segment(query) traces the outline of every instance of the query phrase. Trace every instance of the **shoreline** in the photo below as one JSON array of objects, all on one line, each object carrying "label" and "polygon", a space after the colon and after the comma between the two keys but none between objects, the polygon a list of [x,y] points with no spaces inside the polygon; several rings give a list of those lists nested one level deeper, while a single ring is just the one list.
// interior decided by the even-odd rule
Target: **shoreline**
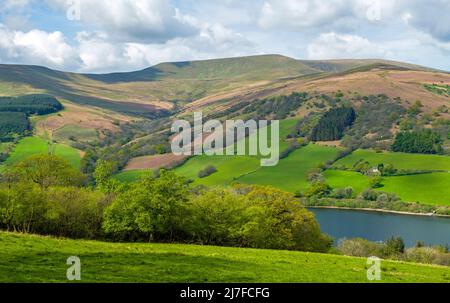
[{"label": "shoreline", "polygon": [[445,218],[449,219],[450,215],[443,215],[431,213],[417,213],[402,211],[398,211],[382,209],[366,208],[355,208],[349,207],[329,206],[305,206],[306,208],[319,209],[331,209],[344,210],[365,211],[372,212],[387,213],[401,215],[419,216],[424,217],[430,217]]}]

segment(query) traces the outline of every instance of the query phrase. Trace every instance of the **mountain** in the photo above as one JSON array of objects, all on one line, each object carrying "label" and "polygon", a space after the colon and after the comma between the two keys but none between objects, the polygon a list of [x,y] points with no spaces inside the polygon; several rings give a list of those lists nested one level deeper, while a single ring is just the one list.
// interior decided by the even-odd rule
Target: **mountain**
[{"label": "mountain", "polygon": [[116,117],[108,120],[123,120],[140,118],[155,118],[169,115],[173,112],[189,111],[202,108],[212,111],[225,108],[239,102],[300,91],[323,93],[333,93],[339,90],[363,95],[374,94],[386,94],[393,98],[399,97],[403,100],[410,102],[420,99],[430,111],[448,103],[448,98],[434,93],[424,88],[424,84],[443,83],[450,83],[450,73],[401,62],[382,60],[332,60],[316,61],[298,60],[278,55],[255,56],[198,61],[163,63],[140,71],[104,74],[81,74],[58,71],[38,66],[14,65],[0,65],[0,95],[11,96],[33,93],[47,93],[55,96],[65,103],[70,104],[69,108],[76,108],[78,118],[84,110],[104,117],[105,113]]}]

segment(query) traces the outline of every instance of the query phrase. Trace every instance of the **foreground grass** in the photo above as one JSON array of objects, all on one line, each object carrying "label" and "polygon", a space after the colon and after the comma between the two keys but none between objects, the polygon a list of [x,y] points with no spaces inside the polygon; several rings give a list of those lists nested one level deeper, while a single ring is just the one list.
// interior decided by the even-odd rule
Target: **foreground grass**
[{"label": "foreground grass", "polygon": [[[81,260],[82,282],[89,282],[368,282],[366,278],[367,265],[365,259],[323,254],[297,252],[185,245],[151,244],[123,244],[88,241],[66,240],[45,237],[4,233],[0,233],[0,282],[66,282],[66,259],[71,256],[78,256]],[[450,282],[450,268],[389,261],[382,261],[382,282]]]}]

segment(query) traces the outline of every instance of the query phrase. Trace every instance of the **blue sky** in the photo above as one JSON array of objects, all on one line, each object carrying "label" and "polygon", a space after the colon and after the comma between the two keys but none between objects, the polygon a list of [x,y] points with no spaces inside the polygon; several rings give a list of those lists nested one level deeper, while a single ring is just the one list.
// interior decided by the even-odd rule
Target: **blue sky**
[{"label": "blue sky", "polygon": [[[231,0],[216,1],[212,0],[70,0],[0,0],[0,63],[36,64],[58,69],[80,72],[103,72],[136,70],[162,62],[208,59],[237,56],[276,53],[300,59],[381,58],[409,62],[450,71],[450,0],[249,0],[245,1]],[[68,20],[68,12],[76,13],[71,16],[80,16],[80,20]]]}]

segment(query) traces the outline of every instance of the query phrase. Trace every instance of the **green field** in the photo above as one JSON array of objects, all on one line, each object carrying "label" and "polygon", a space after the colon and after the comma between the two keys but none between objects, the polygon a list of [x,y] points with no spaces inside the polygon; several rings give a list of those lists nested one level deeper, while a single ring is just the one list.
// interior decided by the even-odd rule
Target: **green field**
[{"label": "green field", "polygon": [[[209,156],[203,155],[199,156],[193,157],[180,167],[175,169],[176,173],[194,181],[195,185],[203,184],[201,185],[213,186],[228,185],[240,177],[260,169],[260,161],[259,156]],[[298,121],[295,119],[288,119],[280,121],[280,151],[284,150],[290,145],[285,139],[290,133]],[[128,182],[136,180],[141,174],[139,171],[120,172],[116,177],[118,180]],[[198,178],[198,173],[209,166],[213,166],[216,167],[218,171],[212,175],[202,179]],[[246,149],[248,152],[248,146],[249,138],[246,138]],[[269,139],[271,134],[269,130]],[[254,134],[250,136],[258,136]]]},{"label": "green field", "polygon": [[[203,155],[191,159],[182,166],[176,169],[175,172],[180,175],[187,177],[188,179],[195,180],[194,184],[198,185],[199,184],[210,186],[228,185],[238,177],[257,170],[260,166],[260,161],[257,157],[243,156],[209,156]],[[198,172],[211,165],[217,168],[217,172],[207,177],[200,179],[198,177]]]},{"label": "green field", "polygon": [[253,184],[268,185],[291,192],[295,192],[299,190],[303,190],[307,188],[308,184],[306,179],[308,171],[319,166],[320,164],[333,159],[338,153],[338,148],[320,146],[318,145],[311,144],[298,150],[297,150],[290,154],[287,158],[280,160],[277,166],[271,167],[261,167],[255,172],[238,179],[238,182]]},{"label": "green field", "polygon": [[[407,202],[417,202],[435,205],[450,205],[450,173],[431,173],[429,174],[422,174],[401,176],[387,177],[383,177],[383,187],[378,189],[385,192],[396,193],[401,200]],[[334,170],[327,170],[324,174],[326,178],[326,182],[333,188],[339,188],[352,187],[356,195],[360,194],[363,190],[369,188],[369,178],[357,172]]]},{"label": "green field", "polygon": [[49,145],[49,141],[47,141],[37,137],[26,137],[19,142],[14,149],[14,150],[5,162],[6,165],[11,165],[21,161],[33,155],[38,154],[48,154],[52,150],[54,154],[59,156],[65,159],[71,163],[74,167],[79,168],[81,159],[79,152],[75,149],[69,146],[61,144],[55,144]]},{"label": "green field", "polygon": [[143,177],[153,174],[154,173],[150,170],[134,170],[130,171],[123,171],[119,173],[114,175],[114,178],[119,181],[129,183],[127,182],[132,182],[137,180]]},{"label": "green field", "polygon": [[387,192],[395,192],[403,201],[414,202],[420,202],[428,204],[445,205],[450,205],[450,173],[434,173],[430,174],[424,174],[416,175],[400,176],[385,178],[384,185],[380,190]]},{"label": "green field", "polygon": [[[367,268],[366,259],[324,254],[269,250],[262,250],[205,246],[161,244],[150,244],[108,243],[88,241],[67,240],[28,235],[23,235],[0,232],[0,241],[2,249],[0,251],[0,282],[66,282],[67,258],[71,256],[78,256],[81,261],[81,282],[266,282],[368,282],[366,275]],[[447,267],[431,266],[391,261],[382,261],[382,282],[450,282],[450,272]]]},{"label": "green field", "polygon": [[399,153],[385,152],[379,153],[369,150],[358,150],[335,163],[335,166],[344,166],[351,169],[354,164],[362,159],[369,162],[372,165],[376,166],[381,163],[385,164],[392,164],[395,168],[400,169],[423,170],[445,170],[450,171],[450,156],[449,156],[414,154]]},{"label": "green field", "polygon": [[340,188],[352,187],[354,191],[355,196],[362,192],[364,190],[370,187],[369,182],[369,178],[368,178],[357,172],[336,170],[326,170],[324,174],[326,181],[331,187],[335,189]]}]

